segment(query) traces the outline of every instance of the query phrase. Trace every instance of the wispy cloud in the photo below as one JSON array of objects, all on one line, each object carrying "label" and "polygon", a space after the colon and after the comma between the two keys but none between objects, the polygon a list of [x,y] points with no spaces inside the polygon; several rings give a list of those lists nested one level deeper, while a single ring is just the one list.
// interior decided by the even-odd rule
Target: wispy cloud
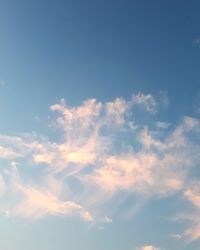
[{"label": "wispy cloud", "polygon": [[136,250],[161,250],[161,249],[151,245],[146,245],[148,246],[142,246],[137,248]]},{"label": "wispy cloud", "polygon": [[[153,197],[168,197],[177,194],[185,197],[187,202],[192,202],[198,211],[198,193],[193,193],[188,184],[191,183],[193,171],[200,161],[200,144],[199,139],[200,123],[198,119],[186,116],[182,118],[179,124],[170,124],[166,121],[159,122],[155,117],[163,105],[150,94],[139,93],[128,100],[121,98],[105,103],[103,103],[91,98],[78,107],[69,107],[63,99],[59,104],[52,105],[50,109],[57,114],[56,119],[51,121],[54,127],[60,129],[60,140],[56,141],[34,134],[16,136],[0,135],[0,158],[4,162],[0,174],[0,191],[2,198],[0,211],[11,216],[18,216],[32,219],[36,219],[51,215],[67,216],[72,215],[78,216],[84,220],[92,222],[111,223],[113,209],[131,195],[140,196],[141,204]],[[139,110],[150,115],[147,123],[137,119],[135,113]],[[186,233],[193,239],[200,238],[200,234],[194,234],[194,230]],[[158,249],[152,246],[146,246],[140,249]],[[137,208],[132,207],[130,211],[136,211],[139,206],[137,202]],[[196,227],[198,232],[199,221]],[[111,198],[113,204],[109,205]],[[128,210],[126,214],[132,214]],[[121,197],[120,192],[124,193]]]},{"label": "wispy cloud", "polygon": [[6,85],[6,81],[4,80],[0,80],[0,87],[4,87]]},{"label": "wispy cloud", "polygon": [[188,187],[184,193],[185,198],[189,201],[192,206],[192,207],[189,212],[184,213],[179,215],[179,216],[181,219],[189,221],[191,224],[190,228],[186,230],[185,229],[184,236],[190,241],[200,239],[200,218],[199,220],[200,214],[200,187],[199,183],[194,182],[190,187]]},{"label": "wispy cloud", "polygon": [[142,107],[148,111],[149,112],[155,113],[156,112],[158,107],[157,106],[157,102],[156,102],[154,97],[151,95],[150,94],[146,95],[142,93],[140,93],[136,95],[133,95],[133,103],[138,105]]},{"label": "wispy cloud", "polygon": [[172,233],[171,238],[178,240],[182,239],[182,235],[178,234],[173,234]]},{"label": "wispy cloud", "polygon": [[197,45],[200,45],[200,38],[195,38],[197,39],[194,39],[193,43]]}]

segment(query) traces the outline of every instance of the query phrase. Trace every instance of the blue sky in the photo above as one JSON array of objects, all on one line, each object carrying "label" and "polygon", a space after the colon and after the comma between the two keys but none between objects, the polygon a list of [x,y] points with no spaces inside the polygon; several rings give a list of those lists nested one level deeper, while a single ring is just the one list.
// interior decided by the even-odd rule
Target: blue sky
[{"label": "blue sky", "polygon": [[200,140],[200,18],[200,3],[196,0],[187,1],[183,0],[97,1],[85,0],[63,1],[31,0],[27,1],[1,0],[0,5],[0,184],[0,222],[2,235],[0,245],[5,250],[45,249],[98,250],[198,250],[200,246],[200,188],[199,184]]}]

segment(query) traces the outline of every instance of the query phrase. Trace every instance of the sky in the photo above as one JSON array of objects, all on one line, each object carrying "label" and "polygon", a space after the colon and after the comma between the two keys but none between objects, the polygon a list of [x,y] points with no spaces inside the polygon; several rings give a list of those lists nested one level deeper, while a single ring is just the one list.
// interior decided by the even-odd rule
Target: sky
[{"label": "sky", "polygon": [[47,0],[0,0],[0,232],[0,247],[5,250],[67,250],[200,250],[200,244],[200,71],[200,2],[196,0],[105,0],[100,1],[92,0]]}]

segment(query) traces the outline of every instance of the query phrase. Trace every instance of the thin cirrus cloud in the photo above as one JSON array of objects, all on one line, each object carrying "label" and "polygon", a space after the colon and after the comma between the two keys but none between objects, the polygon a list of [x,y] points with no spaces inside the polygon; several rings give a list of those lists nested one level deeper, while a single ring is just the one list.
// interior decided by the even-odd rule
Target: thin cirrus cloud
[{"label": "thin cirrus cloud", "polygon": [[[200,145],[199,141],[200,123],[199,119],[187,116],[183,117],[178,124],[174,125],[156,118],[157,113],[162,112],[163,104],[151,95],[140,93],[127,100],[120,98],[104,103],[91,98],[78,107],[67,106],[64,100],[50,107],[51,111],[56,113],[56,118],[51,125],[60,130],[60,141],[54,141],[36,134],[17,136],[0,135],[0,157],[4,164],[1,172],[0,187],[1,203],[0,210],[3,214],[31,219],[38,219],[49,215],[72,216],[78,216],[82,219],[94,223],[98,222],[107,223],[112,223],[113,207],[108,205],[110,200],[116,201],[115,207],[123,202],[124,198],[134,194],[148,200],[155,196],[163,198],[178,195],[185,198],[187,204],[192,203],[198,214],[200,209],[199,192],[193,192],[189,185],[196,178],[192,175],[200,160]],[[194,218],[190,225],[195,229],[186,229],[183,235],[192,239],[200,239],[200,222]],[[159,249],[152,246],[145,246],[140,249]],[[114,199],[122,191],[123,197]],[[138,120],[138,111],[143,115]],[[148,120],[142,118],[144,113]]]}]

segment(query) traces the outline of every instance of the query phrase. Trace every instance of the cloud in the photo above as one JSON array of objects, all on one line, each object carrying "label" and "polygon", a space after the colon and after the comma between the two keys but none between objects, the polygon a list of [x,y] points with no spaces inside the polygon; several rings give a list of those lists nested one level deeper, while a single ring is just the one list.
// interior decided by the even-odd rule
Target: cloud
[{"label": "cloud", "polygon": [[1,197],[4,193],[6,189],[6,184],[1,174],[0,176],[0,195]]},{"label": "cloud", "polygon": [[0,87],[4,87],[6,85],[6,81],[4,80],[0,80]]},{"label": "cloud", "polygon": [[0,158],[11,159],[12,159],[16,158],[20,156],[21,155],[17,153],[11,149],[4,147],[0,146]]},{"label": "cloud", "polygon": [[161,249],[151,245],[147,245],[147,246],[138,247],[137,250],[161,250]]},{"label": "cloud", "polygon": [[200,38],[195,38],[197,39],[194,39],[193,43],[196,45],[199,45],[200,43]]},{"label": "cloud", "polygon": [[170,125],[170,123],[157,121],[156,123],[156,127],[159,129],[167,129]]},{"label": "cloud", "polygon": [[186,213],[179,215],[179,218],[183,220],[186,220],[190,222],[190,226],[186,231],[185,229],[184,236],[190,241],[200,239],[200,196],[200,187],[199,183],[194,182],[190,187],[188,187],[184,193],[185,198],[187,199],[192,206],[190,213]]},{"label": "cloud", "polygon": [[147,110],[148,112],[152,113],[156,113],[157,111],[157,103],[154,97],[151,95],[150,94],[146,95],[142,93],[140,93],[136,95],[133,95],[133,100],[132,100],[135,105],[138,105]]},{"label": "cloud", "polygon": [[190,145],[190,141],[188,136],[195,128],[199,126],[199,121],[188,117],[185,117],[180,125],[170,134],[162,140],[155,138],[154,133],[145,128],[142,128],[138,136],[138,145],[140,145],[140,150],[138,151],[129,148],[129,152],[121,152],[117,154],[113,154],[108,156],[102,161],[100,166],[93,171],[89,176],[89,183],[94,183],[103,189],[112,193],[115,193],[120,190],[124,190],[134,192],[163,196],[175,193],[183,189],[187,176],[187,172],[191,166],[195,165],[198,161],[191,153],[192,150],[199,150],[199,145],[193,144]]},{"label": "cloud", "polygon": [[162,91],[159,92],[159,100],[162,107],[166,109],[167,108],[169,107],[169,97],[167,91],[162,90]]},{"label": "cloud", "polygon": [[10,170],[7,174],[10,179],[10,184],[6,187],[11,197],[15,197],[14,198],[10,205],[3,209],[4,214],[9,214],[9,216],[16,216],[33,220],[38,219],[44,217],[48,215],[57,215],[64,216],[68,215],[75,214],[79,215],[83,220],[88,221],[92,221],[92,217],[88,211],[85,211],[81,205],[71,200],[63,200],[61,196],[63,186],[62,182],[58,180],[51,176],[44,177],[42,185],[38,186],[31,184],[24,183],[20,176],[17,168],[15,163],[13,163]]},{"label": "cloud", "polygon": [[[198,200],[199,193],[188,187],[194,178],[193,172],[200,162],[200,122],[197,118],[186,116],[181,118],[179,124],[170,124],[166,121],[156,119],[157,111],[162,108],[163,104],[151,95],[139,93],[126,100],[120,97],[105,103],[92,99],[87,100],[77,107],[69,107],[63,99],[59,103],[49,107],[55,114],[50,125],[59,130],[60,139],[56,140],[33,133],[16,136],[0,135],[0,161],[2,165],[0,172],[0,191],[2,199],[0,209],[2,213],[29,219],[38,219],[47,216],[78,216],[82,219],[92,223],[98,222],[104,224],[113,222],[113,210],[122,204],[128,197],[139,197],[134,207],[127,208],[126,214],[130,214],[141,207],[139,203],[143,205],[150,199],[155,197],[162,198],[178,195],[185,198],[185,202],[193,204],[198,214],[199,206]],[[200,221],[194,223],[196,230],[189,229],[185,234],[196,240],[200,237],[198,233]],[[138,108],[141,117],[144,113],[150,114],[148,121],[142,120],[136,114]],[[152,246],[145,246],[140,249],[158,249]]]},{"label": "cloud", "polygon": [[172,233],[171,238],[177,239],[175,240],[179,240],[182,239],[182,235],[178,234],[173,234]]},{"label": "cloud", "polygon": [[19,190],[23,196],[23,199],[21,203],[14,208],[14,213],[22,217],[32,218],[33,219],[42,217],[48,215],[57,215],[55,214],[66,215],[72,213],[72,211],[81,209],[80,205],[71,201],[62,201],[58,199],[58,197],[47,191],[41,191],[40,189],[30,186],[18,186]]}]

